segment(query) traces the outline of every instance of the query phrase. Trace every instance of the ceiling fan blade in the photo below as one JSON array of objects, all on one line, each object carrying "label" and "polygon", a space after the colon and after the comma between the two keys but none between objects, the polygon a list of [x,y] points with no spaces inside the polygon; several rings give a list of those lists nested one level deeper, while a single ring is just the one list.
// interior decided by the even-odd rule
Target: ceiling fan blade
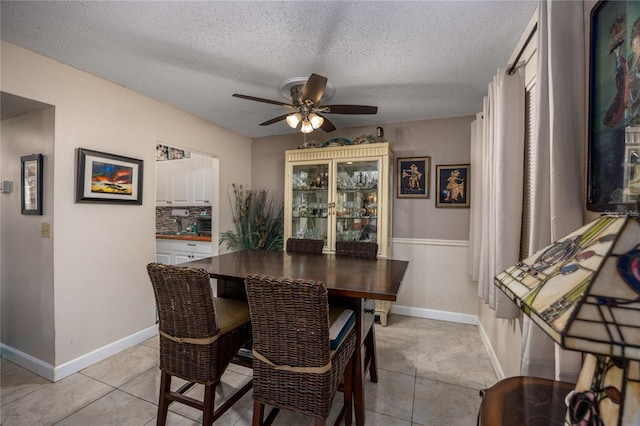
[{"label": "ceiling fan blade", "polygon": [[268,125],[273,124],[280,121],[285,120],[288,115],[291,115],[289,114],[285,114],[280,116],[279,116],[264,122],[260,124],[260,126],[264,126]]},{"label": "ceiling fan blade", "polygon": [[324,119],[324,120],[322,125],[320,127],[323,131],[328,132],[330,132],[337,129],[336,128],[335,125],[328,120],[327,117],[321,114],[316,114],[320,116]]},{"label": "ceiling fan blade", "polygon": [[311,105],[318,105],[318,104],[324,93],[327,83],[327,78],[316,74],[311,74],[304,87],[302,96],[304,101],[306,100],[310,100],[314,103]]},{"label": "ceiling fan blade", "polygon": [[239,94],[234,94],[231,96],[244,99],[260,102],[272,104],[281,106],[289,108],[293,108],[293,105],[285,103],[285,102],[266,99],[257,97]]},{"label": "ceiling fan blade", "polygon": [[322,107],[325,113],[344,114],[377,114],[378,106],[352,105],[327,105]]}]

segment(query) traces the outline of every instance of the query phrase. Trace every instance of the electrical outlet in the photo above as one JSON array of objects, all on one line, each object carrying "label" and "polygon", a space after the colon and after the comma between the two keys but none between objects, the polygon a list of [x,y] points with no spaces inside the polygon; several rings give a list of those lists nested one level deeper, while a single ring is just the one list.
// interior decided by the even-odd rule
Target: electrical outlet
[{"label": "electrical outlet", "polygon": [[45,223],[41,223],[41,237],[44,238],[50,238],[51,236],[51,224],[49,223],[43,222]]}]

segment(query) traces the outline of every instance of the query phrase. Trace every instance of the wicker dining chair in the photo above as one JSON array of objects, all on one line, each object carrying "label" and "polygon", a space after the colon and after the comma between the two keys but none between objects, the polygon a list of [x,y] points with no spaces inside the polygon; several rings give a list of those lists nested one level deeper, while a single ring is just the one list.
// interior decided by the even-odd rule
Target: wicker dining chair
[{"label": "wicker dining chair", "polygon": [[293,252],[297,253],[314,254],[322,254],[323,247],[324,245],[324,241],[320,239],[304,239],[288,238],[286,242],[286,251],[290,253]]},{"label": "wicker dining chair", "polygon": [[[354,375],[354,357],[357,338],[355,327],[355,318],[343,328],[342,338],[335,349],[331,350],[329,308],[325,283],[298,279],[278,278],[252,274],[246,277],[245,283],[253,329],[253,426],[270,424],[282,408],[314,418],[316,426],[325,425],[329,414],[332,402],[340,384],[340,379],[344,374],[344,404],[336,421],[336,425],[344,420],[347,425],[351,425]],[[265,404],[273,407],[265,420]]]},{"label": "wicker dining chair", "polygon": [[336,241],[336,255],[341,256],[346,256],[370,259],[377,259],[378,248],[378,244],[373,242],[359,241]]},{"label": "wicker dining chair", "polygon": [[[218,409],[214,411],[215,389],[228,365],[240,348],[251,339],[250,317],[247,304],[241,301],[213,297],[209,275],[206,270],[152,263],[146,267],[154,290],[159,319],[160,359],[161,380],[158,406],[157,425],[165,425],[169,404],[175,401],[203,411],[203,425],[210,425],[226,411],[252,387],[251,380],[226,400]],[[196,384],[204,384],[204,400],[200,401],[183,394]],[[176,391],[171,391],[171,380],[174,376],[189,382]]]},{"label": "wicker dining chair", "polygon": [[[363,241],[336,241],[336,256],[345,256],[369,259],[377,259],[378,247],[378,243]],[[372,325],[365,338],[364,342],[365,354],[365,358],[369,363],[369,368],[370,378],[372,382],[377,383],[378,379],[377,372],[375,333],[375,327]]]}]

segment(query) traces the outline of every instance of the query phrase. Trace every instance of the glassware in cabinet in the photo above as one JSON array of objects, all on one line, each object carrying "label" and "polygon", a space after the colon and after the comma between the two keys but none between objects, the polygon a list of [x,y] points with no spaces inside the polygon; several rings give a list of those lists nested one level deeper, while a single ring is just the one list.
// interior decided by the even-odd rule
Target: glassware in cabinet
[{"label": "glassware in cabinet", "polygon": [[291,224],[291,238],[323,239],[327,246],[327,236],[329,209],[328,165],[314,165],[306,164],[293,166],[292,173]]},{"label": "glassware in cabinet", "polygon": [[377,209],[380,166],[377,160],[359,161],[338,162],[336,176],[336,241],[351,240],[377,242]]}]

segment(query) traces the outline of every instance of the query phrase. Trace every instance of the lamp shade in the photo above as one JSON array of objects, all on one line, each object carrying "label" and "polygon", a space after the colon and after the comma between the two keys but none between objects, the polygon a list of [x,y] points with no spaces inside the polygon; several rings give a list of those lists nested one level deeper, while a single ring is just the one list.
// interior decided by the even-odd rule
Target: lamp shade
[{"label": "lamp shade", "polygon": [[636,360],[640,360],[640,224],[635,217],[603,216],[554,243],[496,276],[494,283],[545,331],[552,338],[566,349]]},{"label": "lamp shade", "polygon": [[554,340],[564,348],[587,353],[574,393],[569,400],[566,422],[571,425],[637,426],[640,421],[640,223],[636,217],[603,216],[557,241],[528,258],[495,276],[494,283]]}]

